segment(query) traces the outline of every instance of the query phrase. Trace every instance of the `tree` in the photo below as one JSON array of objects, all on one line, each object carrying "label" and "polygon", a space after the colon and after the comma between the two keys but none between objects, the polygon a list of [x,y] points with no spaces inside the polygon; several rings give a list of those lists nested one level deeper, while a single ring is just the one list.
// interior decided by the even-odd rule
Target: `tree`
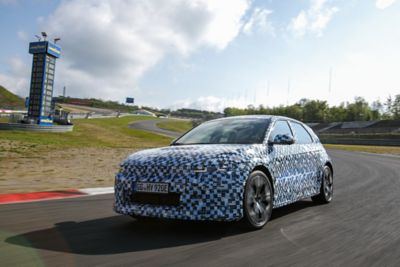
[{"label": "tree", "polygon": [[347,112],[345,120],[348,121],[366,121],[371,120],[371,111],[368,104],[364,98],[360,97],[355,97],[355,101],[352,103],[347,105]]},{"label": "tree", "polygon": [[262,105],[255,107],[251,105],[244,109],[229,107],[225,108],[224,112],[225,116],[249,115],[254,114],[264,114],[286,116],[300,120],[304,122],[330,122],[353,121],[364,121],[386,119],[400,119],[400,95],[396,95],[393,100],[390,96],[384,104],[383,104],[378,100],[371,103],[371,106],[363,97],[356,97],[353,102],[341,103],[340,105],[330,107],[326,101],[316,100],[312,100],[304,98],[299,101],[294,105],[286,106],[281,105],[276,107],[269,108]]},{"label": "tree", "polygon": [[400,119],[400,94],[397,94],[394,98],[393,102],[392,103],[391,108],[392,118],[395,119]]},{"label": "tree", "polygon": [[394,100],[390,95],[388,98],[385,104],[386,108],[385,116],[392,119],[400,119],[400,94],[396,94],[398,95],[395,95]]},{"label": "tree", "polygon": [[346,116],[347,109],[346,108],[345,103],[342,102],[339,106],[334,106],[329,108],[327,112],[327,116],[326,121],[329,122],[340,122],[345,120]]},{"label": "tree", "polygon": [[383,104],[379,101],[381,100],[375,100],[377,101],[373,101],[370,108],[371,108],[371,119],[374,120],[380,120],[382,116],[381,115],[383,112]]},{"label": "tree", "polygon": [[303,121],[306,122],[325,122],[326,120],[326,115],[328,108],[327,102],[326,101],[314,100],[309,100],[304,103],[303,110]]}]

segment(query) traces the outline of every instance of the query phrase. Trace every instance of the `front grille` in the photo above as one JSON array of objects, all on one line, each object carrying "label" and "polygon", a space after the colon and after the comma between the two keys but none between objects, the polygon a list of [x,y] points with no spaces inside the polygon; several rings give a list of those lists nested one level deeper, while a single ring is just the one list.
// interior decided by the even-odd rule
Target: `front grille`
[{"label": "front grille", "polygon": [[171,206],[175,206],[179,205],[180,201],[180,194],[178,193],[170,193],[166,194],[158,193],[149,193],[137,192],[131,195],[131,201],[138,204],[147,204],[156,205]]}]

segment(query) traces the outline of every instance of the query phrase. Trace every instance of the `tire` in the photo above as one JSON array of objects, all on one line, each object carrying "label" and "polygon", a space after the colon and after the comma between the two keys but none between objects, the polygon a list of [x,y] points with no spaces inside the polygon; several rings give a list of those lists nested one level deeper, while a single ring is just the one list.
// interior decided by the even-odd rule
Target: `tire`
[{"label": "tire", "polygon": [[244,215],[243,220],[245,224],[248,228],[252,230],[261,229],[269,220],[271,216],[273,204],[273,193],[271,184],[268,178],[263,172],[259,171],[253,171],[250,175],[246,182],[244,190],[243,207],[243,213]]},{"label": "tire", "polygon": [[325,166],[324,168],[324,172],[321,183],[320,192],[318,195],[312,197],[312,199],[315,203],[320,204],[326,204],[331,202],[333,198],[333,173],[330,167],[329,166]]}]

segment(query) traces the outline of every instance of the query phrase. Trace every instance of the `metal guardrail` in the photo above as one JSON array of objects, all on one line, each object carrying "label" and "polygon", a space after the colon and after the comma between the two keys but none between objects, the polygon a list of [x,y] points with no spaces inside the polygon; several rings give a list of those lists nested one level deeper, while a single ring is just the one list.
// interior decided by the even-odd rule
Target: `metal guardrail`
[{"label": "metal guardrail", "polygon": [[34,124],[30,124],[12,123],[0,123],[0,130],[8,130],[21,131],[42,132],[51,132],[55,133],[62,132],[71,132],[73,129],[73,125],[54,125],[50,126]]},{"label": "metal guardrail", "polygon": [[364,145],[383,146],[400,146],[400,140],[398,139],[340,139],[327,139],[321,138],[320,141],[324,144],[331,144],[352,145]]}]

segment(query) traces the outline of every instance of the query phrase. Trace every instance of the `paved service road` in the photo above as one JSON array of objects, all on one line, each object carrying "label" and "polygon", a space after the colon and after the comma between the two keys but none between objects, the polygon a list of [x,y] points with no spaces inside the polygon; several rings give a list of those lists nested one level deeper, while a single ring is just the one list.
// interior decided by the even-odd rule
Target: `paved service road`
[{"label": "paved service road", "polygon": [[131,218],[114,214],[111,210],[113,195],[108,195],[20,204],[0,205],[0,266],[25,265],[70,266],[261,266],[400,266],[400,158],[387,156],[337,151],[328,151],[333,158],[335,169],[335,190],[334,201],[328,205],[315,205],[309,200],[274,210],[272,219],[263,230],[249,232],[245,231],[236,224],[218,223],[198,223],[165,221],[140,223]]},{"label": "paved service road", "polygon": [[133,128],[152,132],[170,137],[176,138],[181,136],[183,134],[176,132],[172,131],[159,128],[158,128],[156,124],[160,122],[164,122],[168,120],[164,119],[156,119],[154,120],[147,120],[134,122],[130,124],[129,123],[129,128]]}]

